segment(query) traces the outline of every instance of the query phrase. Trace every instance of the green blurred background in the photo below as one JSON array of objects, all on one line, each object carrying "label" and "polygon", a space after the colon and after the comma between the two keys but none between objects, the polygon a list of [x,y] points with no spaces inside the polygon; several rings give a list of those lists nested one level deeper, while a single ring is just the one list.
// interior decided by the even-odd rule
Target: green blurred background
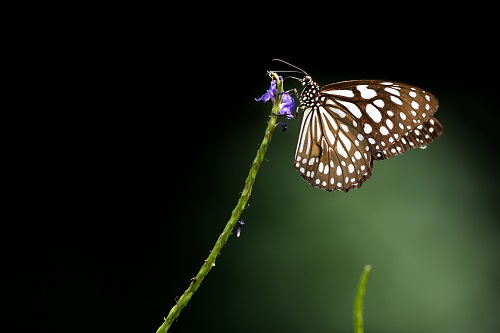
[{"label": "green blurred background", "polygon": [[[16,123],[15,169],[17,185],[11,196],[16,219],[5,236],[7,241],[15,240],[7,253],[8,302],[19,316],[13,318],[36,331],[108,332],[155,332],[200,268],[232,213],[266,128],[271,105],[253,101],[270,86],[266,71],[289,69],[270,60],[278,57],[305,69],[320,85],[348,79],[386,79],[411,83],[431,91],[441,101],[436,117],[444,124],[444,134],[424,150],[418,149],[385,161],[375,161],[373,177],[360,188],[347,193],[319,191],[301,179],[292,165],[300,120],[288,121],[288,132],[276,131],[256,180],[248,208],[241,214],[246,224],[239,239],[232,235],[211,271],[169,332],[353,332],[352,311],[357,285],[364,265],[372,265],[365,301],[365,331],[371,333],[495,333],[500,327],[500,236],[496,142],[498,106],[486,78],[498,67],[487,47],[471,38],[455,44],[446,33],[433,34],[431,43],[408,44],[404,38],[390,40],[390,47],[376,38],[356,42],[320,34],[308,44],[298,32],[284,33],[277,42],[263,31],[248,33],[237,30],[238,39],[228,38],[224,29],[210,27],[191,37],[209,44],[184,44],[186,36],[168,36],[166,45],[161,22],[151,22],[136,35],[125,27],[109,39],[100,36],[80,49],[80,38],[63,60],[71,64],[61,76],[78,82],[75,86],[63,84],[54,96],[57,111],[32,114]],[[481,53],[479,59],[461,56],[464,45]],[[285,88],[299,88],[295,81],[287,81]]]}]

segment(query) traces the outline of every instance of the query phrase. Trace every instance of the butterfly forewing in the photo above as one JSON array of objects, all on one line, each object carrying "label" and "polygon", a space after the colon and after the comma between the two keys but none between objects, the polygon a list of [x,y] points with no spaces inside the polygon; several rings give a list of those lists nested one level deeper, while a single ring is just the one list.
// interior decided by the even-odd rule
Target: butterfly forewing
[{"label": "butterfly forewing", "polygon": [[307,76],[302,80],[304,87],[300,99],[300,107],[304,109],[295,158],[295,166],[303,178],[312,185],[329,191],[336,190],[347,191],[361,186],[364,181],[370,178],[374,159],[385,159],[402,153],[411,148],[424,147],[442,134],[442,125],[432,115],[437,111],[438,101],[433,95],[420,88],[401,83],[378,80],[362,80],[344,81],[320,87]]}]

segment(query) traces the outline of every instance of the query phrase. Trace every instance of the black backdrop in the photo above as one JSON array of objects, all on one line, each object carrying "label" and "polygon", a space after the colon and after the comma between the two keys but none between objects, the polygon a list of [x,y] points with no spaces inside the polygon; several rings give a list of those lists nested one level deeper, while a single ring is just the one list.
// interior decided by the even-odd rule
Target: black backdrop
[{"label": "black backdrop", "polygon": [[88,331],[155,332],[202,264],[230,216],[264,132],[271,105],[254,102],[270,85],[265,71],[288,68],[270,60],[279,57],[304,69],[321,84],[350,79],[387,79],[412,83],[432,91],[441,100],[437,116],[444,124],[445,134],[423,151],[413,152],[375,165],[374,176],[363,187],[348,194],[315,190],[300,179],[291,165],[299,121],[290,121],[287,133],[276,131],[255,185],[249,208],[241,215],[246,222],[241,238],[231,237],[211,272],[172,326],[170,332],[216,331],[221,332],[292,332],[305,331],[352,332],[351,308],[356,286],[363,264],[373,264],[365,306],[365,325],[368,332],[493,332],[499,327],[498,266],[498,183],[494,141],[498,108],[493,102],[495,65],[491,48],[459,27],[428,26],[434,23],[425,21],[402,30],[370,24],[347,29],[277,23],[262,13],[250,21],[201,24],[189,30],[190,19],[174,26],[161,19],[120,20],[121,24],[85,29],[67,39],[55,38],[44,43],[46,52],[30,65],[36,95],[23,97],[35,106],[16,109],[7,146],[10,156],[4,161],[14,168],[6,177],[15,181],[6,206],[14,214],[5,219],[4,245],[7,301],[19,326],[34,331]]}]

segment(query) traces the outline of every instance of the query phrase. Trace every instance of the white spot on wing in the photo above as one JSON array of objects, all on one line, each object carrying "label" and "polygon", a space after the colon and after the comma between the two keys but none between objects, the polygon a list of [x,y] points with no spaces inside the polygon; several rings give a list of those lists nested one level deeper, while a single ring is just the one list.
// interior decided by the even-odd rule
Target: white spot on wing
[{"label": "white spot on wing", "polygon": [[377,107],[382,108],[383,108],[385,104],[383,100],[380,99],[376,99],[378,100],[373,101],[373,105],[374,103]]},{"label": "white spot on wing", "polygon": [[341,132],[339,132],[339,137],[344,145],[349,152],[351,148],[351,142],[347,136],[345,136],[345,134]]},{"label": "white spot on wing", "polygon": [[390,98],[395,104],[401,105],[403,104],[401,100],[402,99],[400,99],[396,97],[391,95]]},{"label": "white spot on wing", "polygon": [[354,97],[354,94],[352,90],[326,90],[328,91],[323,91],[323,93],[333,95],[348,97]]},{"label": "white spot on wing", "polygon": [[328,107],[328,109],[332,112],[336,113],[340,118],[344,118],[346,116],[345,112],[337,108],[332,106],[333,107]]},{"label": "white spot on wing", "polygon": [[391,94],[398,96],[400,96],[400,94],[398,90],[388,87],[387,87],[385,88],[384,89],[384,90]]},{"label": "white spot on wing", "polygon": [[361,118],[362,114],[361,111],[358,106],[353,103],[348,102],[344,101],[337,101],[341,104],[347,108],[349,112],[357,118]]},{"label": "white spot on wing", "polygon": [[366,88],[369,85],[357,85],[356,87],[359,92],[360,90],[361,96],[362,98],[366,99],[370,99],[376,96],[377,96],[375,90]]},{"label": "white spot on wing", "polygon": [[364,126],[364,132],[367,134],[371,133],[372,129],[371,125],[370,125],[366,123]]},{"label": "white spot on wing", "polygon": [[347,153],[342,145],[340,141],[337,141],[337,152],[342,156],[345,158],[349,157],[348,156]]},{"label": "white spot on wing", "polygon": [[376,107],[371,104],[368,104],[366,107],[366,111],[370,117],[371,118],[376,122],[379,123],[382,117],[382,116],[380,112]]}]

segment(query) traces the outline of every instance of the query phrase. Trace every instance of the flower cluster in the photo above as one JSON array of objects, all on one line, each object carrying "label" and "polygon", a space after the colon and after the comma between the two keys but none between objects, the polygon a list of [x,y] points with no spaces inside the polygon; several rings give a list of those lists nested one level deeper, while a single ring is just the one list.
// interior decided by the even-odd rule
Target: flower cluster
[{"label": "flower cluster", "polygon": [[[283,92],[281,96],[282,96],[279,110],[278,114],[284,116],[288,119],[292,119],[295,118],[293,114],[294,106],[294,100],[287,92]],[[276,98],[277,86],[276,80],[272,79],[270,88],[259,98],[255,98],[256,101],[261,101],[266,102],[271,99],[275,104]],[[280,76],[280,80],[284,79]]]}]

